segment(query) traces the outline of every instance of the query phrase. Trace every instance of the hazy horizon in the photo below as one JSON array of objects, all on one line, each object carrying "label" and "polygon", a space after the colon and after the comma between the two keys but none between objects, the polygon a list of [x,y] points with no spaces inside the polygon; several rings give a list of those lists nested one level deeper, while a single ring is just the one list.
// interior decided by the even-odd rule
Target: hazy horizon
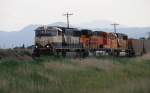
[{"label": "hazy horizon", "polygon": [[150,1],[148,0],[81,0],[52,0],[0,0],[0,14],[1,12],[0,19],[0,30],[8,31],[12,31],[21,29],[25,26],[31,24],[42,24],[44,25],[49,24],[55,22],[66,22],[66,18],[63,16],[63,13],[70,12],[74,14],[74,15],[70,17],[71,24],[85,23],[88,22],[95,20],[106,20],[119,23],[120,24],[128,26],[139,27],[145,27],[150,26],[150,12],[148,12],[150,8]]}]

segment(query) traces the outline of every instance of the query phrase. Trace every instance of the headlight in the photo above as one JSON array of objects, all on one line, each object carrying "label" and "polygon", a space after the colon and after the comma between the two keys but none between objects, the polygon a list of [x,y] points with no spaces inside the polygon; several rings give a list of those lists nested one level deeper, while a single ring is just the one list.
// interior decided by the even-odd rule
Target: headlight
[{"label": "headlight", "polygon": [[36,48],[38,48],[37,44],[35,47]]},{"label": "headlight", "polygon": [[49,48],[51,46],[48,45],[45,47]]}]

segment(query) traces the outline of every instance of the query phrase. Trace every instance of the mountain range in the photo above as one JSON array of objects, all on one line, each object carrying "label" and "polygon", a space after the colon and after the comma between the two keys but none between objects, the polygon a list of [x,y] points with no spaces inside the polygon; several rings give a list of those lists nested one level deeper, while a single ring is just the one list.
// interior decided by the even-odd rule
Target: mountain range
[{"label": "mountain range", "polygon": [[[4,31],[0,31],[0,48],[10,48],[18,46],[23,46],[21,45],[25,44],[25,46],[29,46],[34,44],[34,36],[35,38],[34,30],[39,26],[41,25],[29,25],[25,27],[19,31],[12,31],[8,32]],[[139,38],[148,36],[148,34],[150,31],[150,27],[130,27],[122,25],[120,25],[117,30],[117,32],[122,33],[124,33],[128,35],[130,39],[131,38]],[[71,25],[71,27],[83,28],[92,29],[90,30],[100,31],[113,32],[113,27],[109,24],[113,23],[109,21],[93,21],[90,23],[91,22],[86,23],[76,24]],[[55,23],[49,24],[47,25],[54,26],[65,26],[67,25],[63,22],[57,22]]]}]

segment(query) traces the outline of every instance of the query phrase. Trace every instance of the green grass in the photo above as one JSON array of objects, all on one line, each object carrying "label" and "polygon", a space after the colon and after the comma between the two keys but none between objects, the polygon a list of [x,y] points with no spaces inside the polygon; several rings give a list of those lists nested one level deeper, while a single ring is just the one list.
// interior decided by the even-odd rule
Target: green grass
[{"label": "green grass", "polygon": [[75,59],[71,59],[67,58],[50,56],[41,56],[40,58],[36,58],[31,60],[16,60],[16,58],[5,58],[0,60],[0,93],[150,93],[150,59],[142,57],[134,58],[128,58],[120,57],[122,58],[108,57],[87,58],[83,59],[79,58]]}]

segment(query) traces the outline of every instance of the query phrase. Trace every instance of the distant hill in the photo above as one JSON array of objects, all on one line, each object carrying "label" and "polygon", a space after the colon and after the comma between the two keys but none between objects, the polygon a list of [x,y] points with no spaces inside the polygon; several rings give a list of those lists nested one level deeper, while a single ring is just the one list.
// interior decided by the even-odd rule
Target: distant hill
[{"label": "distant hill", "polygon": [[[147,38],[148,36],[149,31],[150,33],[150,27],[140,27],[142,28],[134,27],[129,27],[125,28],[119,28],[118,27],[117,32],[122,33],[124,33],[128,35],[130,39],[131,38],[136,38],[137,39],[143,37]],[[102,29],[98,28],[93,30],[98,30],[99,32],[99,30],[103,31],[112,32],[115,30],[111,28],[100,28]]]},{"label": "distant hill", "polygon": [[[25,44],[25,46],[33,45],[34,43],[34,30],[39,26],[41,25],[29,25],[25,27],[19,31],[15,31],[11,32],[0,31],[0,48],[11,48],[17,46],[23,46],[21,45]],[[145,27],[141,28],[135,27],[129,27],[121,25],[120,25],[118,29],[117,28],[117,32],[123,33],[127,34],[130,38],[136,38],[145,37],[148,33],[149,31],[150,33],[150,27]],[[86,28],[94,30],[97,30],[109,32],[113,32],[113,28],[110,24],[112,23],[108,21],[104,22],[106,21],[99,22],[101,21],[94,21],[92,22],[90,24],[90,22],[86,24],[82,23],[80,26],[80,24],[76,24],[69,26],[71,27]],[[62,22],[55,22],[57,23],[47,24],[50,26],[66,26],[66,23]],[[102,24],[103,23],[105,24]]]},{"label": "distant hill", "polygon": [[34,29],[38,27],[38,25],[29,25],[27,26],[21,30],[19,31],[8,32],[0,31],[0,47],[3,48],[9,48],[17,46],[22,46],[24,43],[26,46],[31,45],[34,43]]},{"label": "distant hill", "polygon": [[[48,24],[50,26],[58,26],[67,27],[67,24],[63,22],[54,22],[56,23]],[[73,27],[71,24],[70,27]]]},{"label": "distant hill", "polygon": [[[107,20],[94,20],[89,22],[77,24],[74,26],[85,28],[95,29],[102,28],[110,28],[114,27],[110,25],[113,23],[114,23],[114,22]],[[122,28],[127,27],[127,26],[120,24],[122,25],[120,25],[117,27]]]}]

